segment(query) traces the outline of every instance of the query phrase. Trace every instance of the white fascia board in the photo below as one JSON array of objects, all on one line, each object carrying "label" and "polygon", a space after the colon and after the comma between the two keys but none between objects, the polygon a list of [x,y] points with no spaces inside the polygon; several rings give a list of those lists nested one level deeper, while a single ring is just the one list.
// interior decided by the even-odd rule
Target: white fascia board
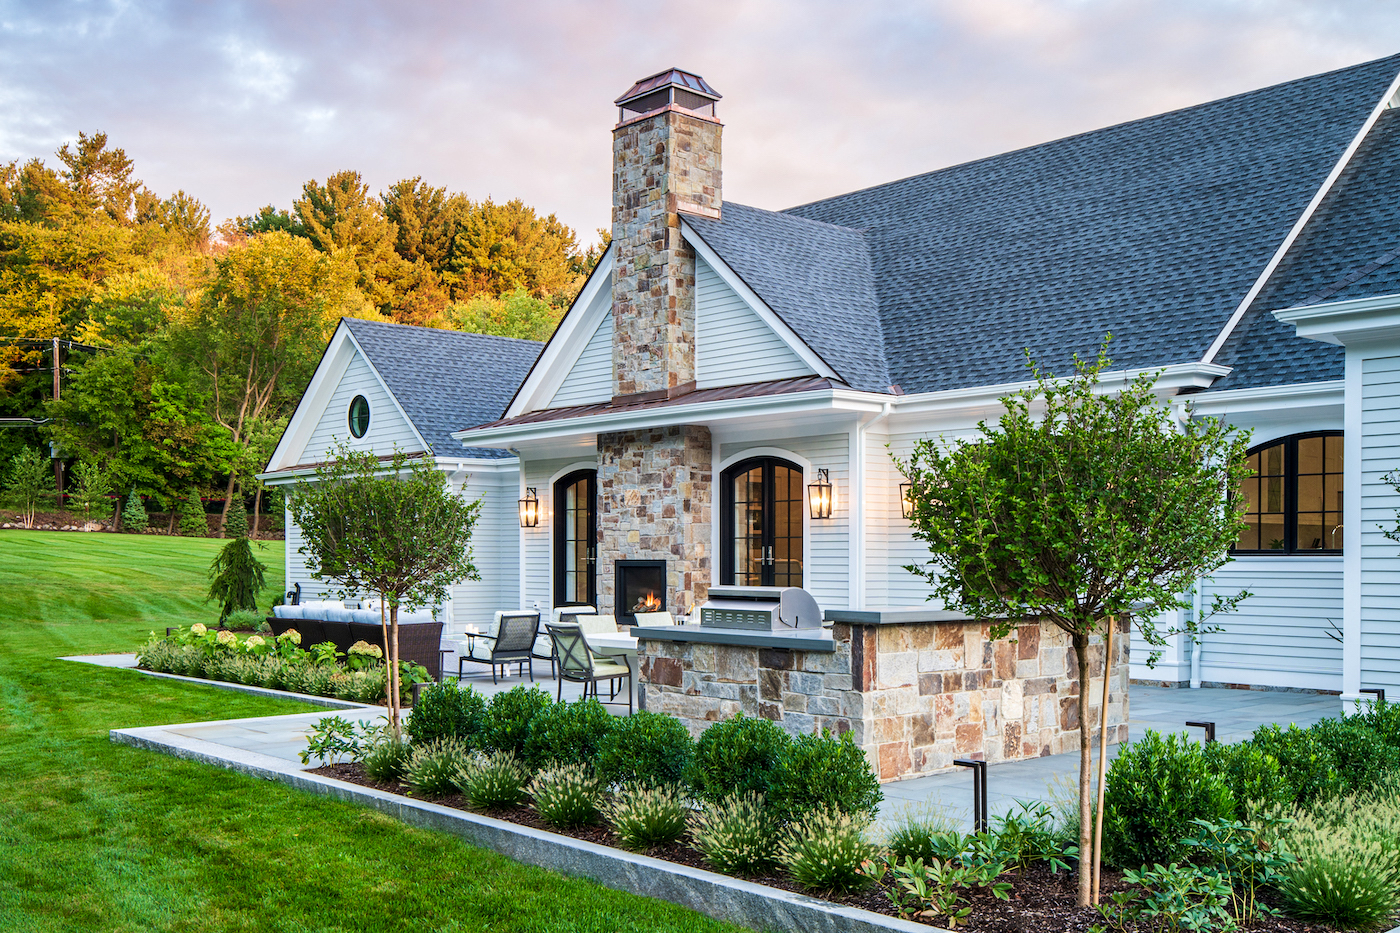
[{"label": "white fascia board", "polygon": [[759,416],[778,417],[835,411],[856,412],[879,412],[886,397],[876,394],[834,389],[823,389],[815,391],[719,400],[695,404],[677,404],[664,407],[602,412],[592,415],[456,432],[452,436],[467,445],[508,448],[527,442],[573,437],[581,435],[636,430],[669,425],[708,423]]},{"label": "white fascia board", "polygon": [[[1035,380],[907,395],[893,398],[895,415],[951,412],[966,409],[974,409],[997,403],[1004,397],[1016,394],[1037,385]],[[1209,363],[1192,362],[1158,367],[1150,367],[1099,373],[1098,390],[1104,393],[1112,392],[1144,375],[1157,375],[1154,390],[1163,394],[1185,388],[1205,388],[1231,371],[1230,367]],[[1057,383],[1068,383],[1070,376],[1052,380]]]},{"label": "white fascia board", "polygon": [[1273,311],[1273,316],[1282,323],[1294,326],[1298,337],[1338,345],[1348,345],[1400,338],[1400,295],[1393,294],[1340,301]]},{"label": "white fascia board", "polygon": [[1213,416],[1236,415],[1247,412],[1261,412],[1337,406],[1344,403],[1344,380],[1328,380],[1323,382],[1250,388],[1184,396],[1173,400],[1174,406],[1183,409],[1189,406],[1193,416]]},{"label": "white fascia board", "polygon": [[362,356],[375,379],[393,403],[397,411],[413,432],[423,451],[432,451],[431,445],[423,437],[394,394],[378,371],[369,355],[365,353],[354,337],[348,326],[345,332],[358,353]]},{"label": "white fascia board", "polygon": [[605,315],[611,312],[611,304],[607,302],[594,303],[605,286],[610,294],[615,250],[611,243],[593,273],[549,340],[503,416],[509,418],[545,408],[583,352]]},{"label": "white fascia board", "polygon": [[[519,469],[519,461],[515,458],[457,458],[434,456],[433,461],[438,469],[448,473],[464,470],[471,472],[513,472]],[[256,474],[256,478],[261,480],[270,486],[287,485],[293,483],[297,478],[315,475],[317,467],[309,466],[300,469]],[[378,472],[387,474],[387,469]]]},{"label": "white fascia board", "polygon": [[1221,332],[1212,343],[1202,358],[1203,363],[1211,363],[1276,269],[1298,236],[1310,220],[1382,113],[1390,107],[1392,101],[1400,91],[1400,74],[1399,73],[1379,100],[1340,158],[1273,255],[1260,275],[1242,300]]},{"label": "white fascia board", "polygon": [[700,257],[704,259],[736,294],[818,375],[845,383],[845,379],[838,374],[778,315],[745,283],[682,217],[681,222],[682,235]]},{"label": "white fascia board", "polygon": [[338,325],[312,377],[267,464],[268,469],[273,471],[300,462],[306,445],[324,413],[328,403],[358,349],[349,338],[349,330],[342,319]]}]

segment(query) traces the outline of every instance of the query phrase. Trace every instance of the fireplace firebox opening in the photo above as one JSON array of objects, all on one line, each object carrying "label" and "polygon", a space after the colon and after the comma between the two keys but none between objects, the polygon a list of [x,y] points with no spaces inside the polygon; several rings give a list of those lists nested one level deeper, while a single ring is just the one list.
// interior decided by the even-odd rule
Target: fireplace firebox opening
[{"label": "fireplace firebox opening", "polygon": [[666,562],[662,560],[649,561],[635,560],[618,560],[615,565],[616,573],[616,603],[615,612],[620,626],[637,625],[635,617],[636,612],[657,612],[666,610]]}]

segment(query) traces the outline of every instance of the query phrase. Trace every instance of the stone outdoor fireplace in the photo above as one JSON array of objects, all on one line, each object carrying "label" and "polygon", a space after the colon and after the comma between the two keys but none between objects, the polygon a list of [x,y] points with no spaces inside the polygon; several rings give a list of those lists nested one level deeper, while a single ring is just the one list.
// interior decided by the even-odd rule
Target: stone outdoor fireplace
[{"label": "stone outdoor fireplace", "polygon": [[658,612],[667,610],[666,592],[667,586],[666,564],[665,560],[618,560],[615,565],[617,598],[616,611],[619,625],[626,626],[636,625],[635,612]]}]

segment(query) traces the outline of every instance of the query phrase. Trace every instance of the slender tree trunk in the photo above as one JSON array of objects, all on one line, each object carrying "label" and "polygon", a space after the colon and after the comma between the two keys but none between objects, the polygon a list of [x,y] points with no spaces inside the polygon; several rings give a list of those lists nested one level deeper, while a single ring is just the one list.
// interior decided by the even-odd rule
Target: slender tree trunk
[{"label": "slender tree trunk", "polygon": [[[382,592],[379,592],[379,599],[381,606],[381,624],[384,643],[384,655],[386,670],[386,707],[390,715],[390,719],[392,724],[393,699],[392,686],[388,671],[391,646],[390,648],[389,628],[387,618],[387,609]],[[394,736],[397,738],[397,731]]]},{"label": "slender tree trunk", "polygon": [[1100,897],[1100,881],[1102,858],[1102,833],[1104,813],[1105,782],[1107,739],[1107,714],[1109,705],[1114,635],[1116,620],[1109,616],[1106,632],[1103,693],[1100,711],[1099,754],[1097,777],[1098,782],[1095,815],[1092,892],[1091,897],[1092,903],[1098,905]]},{"label": "slender tree trunk", "polygon": [[224,507],[221,514],[218,531],[218,536],[223,537],[224,531],[232,501],[235,483],[235,473],[231,472],[227,486],[224,501]]},{"label": "slender tree trunk", "polygon": [[397,620],[398,606],[394,605],[390,610],[390,633],[392,644],[392,657],[389,671],[390,689],[393,699],[392,715],[393,733],[397,741],[400,737],[400,723],[401,699],[399,677],[399,657],[398,624]]},{"label": "slender tree trunk", "polygon": [[1076,631],[1070,636],[1076,655],[1079,689],[1078,702],[1080,749],[1079,790],[1080,818],[1079,837],[1079,868],[1077,902],[1078,906],[1088,906],[1090,902],[1092,875],[1092,840],[1093,818],[1091,805],[1092,765],[1089,719],[1089,698],[1090,681],[1088,651],[1089,636],[1086,631]]},{"label": "slender tree trunk", "polygon": [[259,528],[260,516],[260,505],[261,499],[262,487],[260,484],[255,493],[254,513],[251,531],[251,539],[257,540]]}]

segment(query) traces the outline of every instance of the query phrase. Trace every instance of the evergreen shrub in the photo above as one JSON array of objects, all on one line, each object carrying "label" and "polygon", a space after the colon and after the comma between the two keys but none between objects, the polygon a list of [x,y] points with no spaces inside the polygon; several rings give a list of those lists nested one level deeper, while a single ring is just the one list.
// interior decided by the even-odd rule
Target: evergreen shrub
[{"label": "evergreen shrub", "polygon": [[149,517],[141,498],[133,489],[127,499],[122,512],[122,526],[124,531],[131,533],[143,533],[149,528]]},{"label": "evergreen shrub", "polygon": [[585,697],[570,703],[554,703],[543,708],[531,719],[529,733],[524,745],[524,759],[528,767],[539,769],[550,765],[579,763],[593,770],[600,745],[618,721],[595,697]]},{"label": "evergreen shrub", "polygon": [[1345,793],[1364,791],[1374,787],[1390,774],[1400,768],[1400,751],[1388,743],[1364,723],[1352,718],[1336,719],[1328,718],[1315,723],[1309,730],[1332,756]]},{"label": "evergreen shrub", "polygon": [[1103,823],[1104,858],[1113,865],[1127,869],[1184,861],[1190,852],[1182,842],[1195,831],[1194,819],[1216,820],[1234,817],[1236,801],[1224,778],[1211,770],[1203,749],[1183,732],[1162,736],[1151,729],[1141,741],[1124,746],[1107,771]]},{"label": "evergreen shrub", "polygon": [[412,707],[406,726],[407,733],[415,744],[430,742],[442,738],[459,738],[476,748],[481,731],[486,710],[486,700],[471,688],[461,689],[456,684],[443,682],[429,685],[421,690],[417,703]]},{"label": "evergreen shrub", "polygon": [[1223,778],[1235,801],[1235,818],[1248,822],[1254,813],[1273,812],[1280,807],[1292,807],[1294,795],[1292,786],[1275,758],[1249,742],[1233,744],[1210,742],[1203,749],[1203,755],[1209,769]]},{"label": "evergreen shrub", "polygon": [[864,751],[854,744],[852,733],[845,732],[838,738],[823,729],[820,735],[803,735],[787,744],[773,773],[768,801],[778,819],[800,821],[808,813],[823,808],[872,819],[883,797],[879,782]]},{"label": "evergreen shrub", "polygon": [[736,793],[755,793],[767,796],[791,740],[787,733],[769,719],[749,718],[740,713],[733,718],[717,723],[707,728],[696,741],[694,753],[686,772],[688,783],[698,798],[716,802]]},{"label": "evergreen shrub", "polygon": [[182,536],[195,537],[208,537],[208,526],[203,505],[197,490],[191,490],[188,496],[180,505],[178,530]]},{"label": "evergreen shrub", "polygon": [[687,728],[675,716],[649,711],[638,711],[629,717],[618,719],[599,744],[596,768],[604,785],[623,784],[667,785],[680,782],[693,755],[694,743]]},{"label": "evergreen shrub", "polygon": [[523,759],[524,748],[530,734],[531,724],[536,715],[555,703],[543,690],[521,685],[506,691],[496,694],[487,706],[482,725],[482,746],[489,749],[512,752],[517,758]]},{"label": "evergreen shrub", "polygon": [[1274,723],[1258,727],[1248,743],[1278,761],[1281,775],[1288,782],[1297,803],[1307,805],[1318,799],[1324,799],[1340,793],[1345,785],[1343,778],[1336,772],[1337,762],[1335,754],[1321,742],[1315,732],[1290,725],[1285,730]]}]

